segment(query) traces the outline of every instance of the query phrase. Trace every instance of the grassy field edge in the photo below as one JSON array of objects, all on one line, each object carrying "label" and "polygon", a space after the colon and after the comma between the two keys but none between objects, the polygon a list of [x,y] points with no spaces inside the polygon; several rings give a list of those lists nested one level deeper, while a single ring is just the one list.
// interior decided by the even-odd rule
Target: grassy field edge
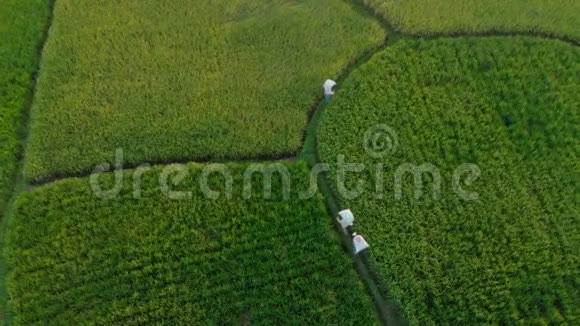
[{"label": "grassy field edge", "polygon": [[4,253],[5,236],[11,220],[13,212],[13,204],[19,193],[25,190],[27,186],[22,173],[24,164],[24,152],[28,136],[28,128],[30,120],[30,111],[34,97],[43,49],[50,32],[50,28],[52,24],[54,4],[56,0],[46,0],[46,13],[43,30],[41,32],[41,36],[36,45],[34,71],[31,75],[30,82],[30,86],[23,105],[21,109],[20,125],[17,131],[18,144],[16,156],[17,160],[14,168],[12,188],[6,198],[0,198],[0,281],[0,325],[11,325],[11,315],[7,304],[8,300],[6,285],[6,275],[7,267]]},{"label": "grassy field edge", "polygon": [[[43,49],[47,39],[52,20],[52,13],[55,0],[41,0],[39,4],[33,4],[29,6],[37,6],[36,11],[42,11],[43,17],[36,17],[39,30],[35,30],[32,26],[30,31],[25,32],[29,34],[37,34],[37,39],[30,35],[28,39],[21,39],[22,43],[9,43],[13,33],[20,32],[18,24],[24,23],[12,17],[13,21],[7,22],[16,24],[11,26],[4,26],[7,30],[3,32],[8,41],[3,49],[21,53],[14,53],[13,57],[18,56],[17,62],[10,62],[13,58],[7,56],[6,62],[7,66],[0,67],[8,71],[7,78],[12,78],[6,82],[6,87],[11,86],[18,88],[14,95],[5,90],[5,96],[0,99],[2,107],[8,114],[7,120],[13,119],[16,125],[4,135],[6,143],[1,145],[6,152],[0,153],[0,159],[6,162],[5,170],[0,174],[0,216],[7,207],[16,184],[23,164],[23,159],[26,140],[28,135],[28,127],[31,108],[36,87],[36,82],[38,77]],[[12,7],[2,14],[10,17],[15,14],[9,11]],[[32,49],[32,53],[26,53],[27,49]],[[28,85],[17,85],[18,82]],[[5,53],[11,56],[12,53]]]},{"label": "grassy field edge", "polygon": [[[512,28],[489,26],[485,27],[479,26],[466,26],[456,27],[456,31],[449,26],[430,27],[422,26],[414,26],[409,22],[395,22],[396,18],[390,16],[401,12],[393,13],[388,14],[385,3],[380,5],[380,1],[372,0],[353,0],[360,2],[367,7],[383,20],[387,21],[392,30],[403,35],[408,38],[425,38],[430,39],[444,37],[458,37],[497,36],[529,36],[560,40],[575,45],[580,45],[580,37],[564,31],[557,31],[557,28],[553,29],[537,26],[534,28],[522,26],[515,26]],[[497,23],[501,25],[501,20]],[[418,16],[423,15],[420,12]],[[428,25],[433,23],[426,23]]]}]

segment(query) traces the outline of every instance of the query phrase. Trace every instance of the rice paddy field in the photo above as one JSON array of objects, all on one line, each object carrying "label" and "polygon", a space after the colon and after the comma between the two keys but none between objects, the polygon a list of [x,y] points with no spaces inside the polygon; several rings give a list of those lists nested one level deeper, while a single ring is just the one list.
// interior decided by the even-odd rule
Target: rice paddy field
[{"label": "rice paddy field", "polygon": [[[185,167],[189,175],[174,190],[190,191],[192,200],[171,200],[162,193],[158,185],[161,167],[144,174],[140,201],[134,199],[132,182],[127,182],[115,200],[104,201],[94,197],[88,179],[71,179],[39,188],[18,198],[13,223],[7,238],[9,295],[12,301],[15,324],[158,324],[324,324],[377,324],[376,315],[348,257],[343,253],[324,206],[318,197],[300,201],[298,193],[309,188],[308,168],[304,163],[286,165],[292,176],[293,191],[288,200],[283,200],[282,178],[274,176],[272,180],[272,198],[265,199],[260,174],[256,174],[251,201],[243,196],[243,175],[247,165],[231,164],[226,167],[233,177],[233,188],[230,199],[226,197],[225,183],[218,174],[209,179],[212,190],[223,192],[221,198],[213,200],[206,197],[198,182],[205,166],[192,164]],[[107,184],[107,176],[103,176],[103,184]]]},{"label": "rice paddy field", "polygon": [[38,64],[38,57],[44,30],[48,21],[50,10],[48,1],[26,1],[22,2],[9,0],[0,0],[0,138],[0,212],[12,191],[14,184],[14,174],[16,173],[19,148],[19,138],[23,128],[24,112],[31,96],[31,87],[33,83],[33,75]]},{"label": "rice paddy field", "polygon": [[[363,175],[347,174],[346,183],[351,190],[361,180],[366,183],[365,191],[356,198],[341,197],[343,207],[351,207],[360,220],[360,230],[374,246],[372,260],[386,287],[402,307],[411,324],[560,324],[575,324],[580,320],[579,299],[580,271],[579,266],[580,238],[578,206],[580,102],[580,49],[567,43],[522,37],[448,38],[431,41],[402,41],[379,53],[346,79],[335,101],[325,109],[319,133],[319,152],[323,161],[334,164],[341,155],[346,162],[363,163],[366,169]],[[471,194],[475,192],[478,200],[471,200],[455,190],[453,174],[464,163],[477,165],[480,176],[470,182],[464,173],[458,184]],[[427,163],[433,165],[434,170],[418,171],[424,178],[422,197],[417,198],[412,173],[407,173],[397,181],[398,168],[410,163],[418,167]],[[364,148],[365,133],[379,123],[387,125],[394,131],[375,135],[383,138]],[[388,138],[399,144],[395,149],[379,159],[373,152],[385,148]],[[431,192],[439,182],[441,186],[438,197]],[[375,191],[378,180],[383,180],[382,192]],[[378,165],[384,176],[375,174]],[[336,163],[331,180],[336,180]]]},{"label": "rice paddy field", "polygon": [[501,32],[506,33],[522,32],[539,33],[561,37],[580,42],[580,30],[578,26],[578,17],[580,17],[580,2],[573,0],[557,0],[553,1],[539,0],[488,0],[484,1],[470,0],[407,0],[403,1],[395,0],[362,0],[380,14],[387,18],[396,29],[409,34],[428,35],[438,34],[485,33]]},{"label": "rice paddy field", "polygon": [[88,171],[98,164],[112,162],[117,148],[124,148],[127,163],[187,161],[196,160],[290,155],[300,149],[309,111],[320,97],[320,86],[325,79],[336,76],[356,57],[382,43],[386,36],[379,23],[354,11],[351,5],[341,0],[313,1],[205,1],[189,0],[167,1],[88,1],[56,0],[54,19],[44,54],[32,115],[25,173],[29,181]]},{"label": "rice paddy field", "polygon": [[[580,66],[579,1],[367,0],[173,0],[74,0],[0,0],[0,325],[76,324],[151,325],[573,325],[580,324],[580,165]],[[353,254],[351,240],[333,220],[339,209],[353,210],[356,230],[371,246],[360,255]],[[331,99],[323,99],[322,85],[328,78],[339,82]],[[356,171],[344,172],[344,162]]]}]

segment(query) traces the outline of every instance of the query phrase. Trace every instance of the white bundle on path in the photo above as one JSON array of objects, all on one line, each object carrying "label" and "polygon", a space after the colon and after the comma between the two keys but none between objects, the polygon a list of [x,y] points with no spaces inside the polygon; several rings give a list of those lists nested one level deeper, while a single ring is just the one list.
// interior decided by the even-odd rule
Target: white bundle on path
[{"label": "white bundle on path", "polygon": [[324,90],[324,95],[327,100],[334,95],[334,94],[333,88],[338,84],[336,82],[330,79],[328,79],[324,82],[323,86]]}]

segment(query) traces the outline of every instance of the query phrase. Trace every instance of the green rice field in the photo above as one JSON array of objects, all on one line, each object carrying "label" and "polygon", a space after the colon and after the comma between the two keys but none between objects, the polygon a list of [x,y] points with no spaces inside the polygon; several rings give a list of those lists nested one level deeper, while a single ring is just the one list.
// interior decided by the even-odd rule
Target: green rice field
[{"label": "green rice field", "polygon": [[[580,325],[580,28],[580,2],[572,0],[431,0],[147,0],[0,0],[0,325]],[[345,233],[335,218],[344,209],[352,210],[355,220]],[[337,83],[330,95],[323,92],[328,78]],[[365,238],[370,248],[359,251],[361,244],[352,232]]]},{"label": "green rice field", "polygon": [[0,0],[0,138],[0,212],[1,212],[12,191],[19,155],[19,139],[22,133],[25,110],[31,96],[31,87],[33,83],[33,75],[38,64],[38,59],[43,33],[49,17],[49,1],[40,0],[24,1]]},{"label": "green rice field", "polygon": [[539,33],[574,40],[577,44],[580,40],[580,30],[578,26],[578,17],[580,17],[580,2],[573,0],[557,0],[553,1],[539,0],[489,0],[485,1],[469,0],[407,0],[403,1],[395,0],[362,0],[387,19],[396,29],[406,33],[421,35],[475,33],[492,33],[497,32],[508,33]]},{"label": "green rice field", "polygon": [[[379,53],[346,80],[335,101],[325,109],[319,133],[319,151],[322,161],[333,163],[332,181],[337,180],[339,155],[344,161],[364,164],[364,174],[347,174],[345,185],[350,191],[364,180],[365,189],[355,198],[333,186],[344,207],[351,207],[360,220],[360,229],[374,246],[372,260],[383,282],[413,324],[531,324],[576,323],[580,317],[578,301],[580,239],[578,205],[578,167],[580,112],[578,107],[580,90],[579,49],[564,43],[523,37],[492,37],[447,39],[432,41],[403,41]],[[388,125],[393,132],[376,133],[377,140],[364,147],[365,133],[379,124]],[[454,174],[465,163],[477,166],[477,172],[459,174],[458,183],[466,193],[456,190]],[[389,141],[399,144],[394,150],[385,152]],[[411,164],[414,169],[398,170]],[[433,168],[427,170],[423,164],[430,164]],[[377,158],[375,152],[386,154]],[[412,171],[420,174],[413,179]]]},{"label": "green rice field", "polygon": [[380,24],[358,13],[342,0],[318,1],[252,1],[248,0],[207,2],[194,0],[162,1],[85,1],[57,0],[55,6],[55,16],[46,45],[32,113],[25,174],[29,181],[89,171],[102,162],[113,162],[116,148],[124,148],[127,163],[187,161],[194,160],[291,155],[300,148],[309,110],[320,97],[322,81],[337,75],[360,54],[382,43],[386,35]]},{"label": "green rice field", "polygon": [[[224,167],[231,173],[233,182],[231,198],[227,198],[225,182],[219,174],[211,175],[208,182],[212,190],[223,193],[218,199],[207,199],[198,182],[206,167],[196,164],[184,166],[189,175],[172,190],[191,191],[190,200],[172,200],[165,195],[159,185],[160,167],[143,175],[140,199],[135,199],[132,182],[127,181],[117,197],[108,201],[94,197],[88,179],[72,179],[41,187],[19,196],[6,244],[8,263],[8,293],[16,324],[84,324],[88,323],[109,324],[302,324],[377,323],[376,315],[348,257],[343,253],[320,199],[300,200],[298,193],[309,188],[306,164],[291,163],[286,166],[292,178],[292,191],[287,201],[280,190],[284,180],[276,174],[272,179],[272,198],[266,199],[262,192],[262,175],[256,172],[251,199],[243,195],[243,174],[248,165],[230,164]],[[102,175],[103,188],[113,178]]]}]

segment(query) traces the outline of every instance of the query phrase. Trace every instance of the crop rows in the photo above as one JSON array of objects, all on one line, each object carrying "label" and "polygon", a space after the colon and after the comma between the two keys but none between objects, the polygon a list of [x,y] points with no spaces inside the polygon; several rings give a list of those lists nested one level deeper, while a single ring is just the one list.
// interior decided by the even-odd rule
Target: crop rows
[{"label": "crop rows", "polygon": [[[258,172],[254,178],[252,199],[242,199],[243,173],[247,165],[227,164],[235,178],[232,199],[222,196],[215,200],[205,198],[198,181],[204,165],[187,165],[189,177],[174,185],[176,189],[192,191],[192,200],[171,200],[164,195],[158,184],[161,167],[145,174],[141,199],[134,199],[131,181],[124,185],[118,197],[108,200],[98,199],[92,194],[88,179],[69,179],[51,184],[20,195],[16,202],[15,214],[11,218],[7,240],[9,304],[15,324],[49,323],[148,324],[161,323],[177,324],[297,324],[312,323],[333,324],[354,323],[373,324],[377,321],[372,305],[348,257],[342,251],[324,207],[319,199],[299,200],[297,192],[308,188],[309,177],[304,163],[286,165],[292,177],[292,194],[289,200],[282,200],[282,179],[275,175],[272,180],[273,195],[271,199],[262,198],[262,178]],[[226,191],[220,175],[212,175],[209,182],[213,190]],[[103,185],[112,182],[112,176],[101,176]],[[125,179],[130,180],[131,172],[126,172]]]},{"label": "crop rows", "polygon": [[577,21],[580,14],[580,3],[575,0],[556,0],[552,1],[540,0],[488,0],[484,1],[470,0],[407,0],[403,1],[391,0],[363,0],[365,4],[369,5],[386,18],[398,29],[406,33],[423,35],[444,34],[510,32],[524,32],[539,33],[572,39],[579,43],[580,39],[580,31],[577,27]]},{"label": "crop rows", "polygon": [[[522,37],[491,37],[430,40],[404,40],[381,52],[347,78],[335,99],[325,110],[318,136],[318,151],[323,161],[333,163],[343,154],[346,162],[364,163],[367,170],[363,174],[347,173],[346,184],[351,190],[359,179],[366,182],[364,193],[358,197],[340,197],[343,206],[352,207],[360,222],[360,231],[367,236],[372,248],[372,264],[396,301],[400,303],[411,324],[571,324],[577,324],[580,318],[578,295],[580,284],[579,258],[580,242],[578,203],[578,166],[580,115],[580,49],[562,42]],[[435,172],[423,172],[423,194],[416,199],[412,174],[403,174],[401,197],[396,197],[395,174],[403,164],[421,165],[427,163],[435,167]],[[389,148],[388,139],[372,138],[364,150],[365,131],[378,124],[388,125],[397,135],[383,133],[383,137],[399,140],[396,149],[383,157],[369,155]],[[482,175],[474,180],[466,180],[477,171],[469,170],[458,179],[463,190],[479,196],[471,201],[453,186],[453,175],[464,162],[476,165]],[[437,171],[441,174],[441,198],[433,196]],[[337,165],[333,164],[332,180],[337,195],[341,195],[336,185]],[[377,183],[384,193],[374,190]],[[384,176],[376,173],[377,165]]]},{"label": "crop rows", "polygon": [[43,55],[42,68],[33,107],[25,174],[31,180],[74,174],[92,170],[95,165],[113,161],[116,148],[124,148],[126,163],[191,161],[228,158],[278,156],[293,154],[300,148],[309,110],[322,94],[321,85],[325,79],[336,76],[357,56],[383,42],[385,35],[379,23],[358,13],[347,3],[341,0],[315,1],[270,1],[236,0],[203,1],[193,0],[159,1],[118,1],[58,0],[55,5],[53,25]]},{"label": "crop rows", "polygon": [[32,75],[36,70],[39,53],[38,49],[49,14],[49,0],[22,1],[0,0],[0,213],[13,187],[13,182],[16,170],[19,148],[19,134],[23,117],[23,113],[27,106],[32,84]]}]

